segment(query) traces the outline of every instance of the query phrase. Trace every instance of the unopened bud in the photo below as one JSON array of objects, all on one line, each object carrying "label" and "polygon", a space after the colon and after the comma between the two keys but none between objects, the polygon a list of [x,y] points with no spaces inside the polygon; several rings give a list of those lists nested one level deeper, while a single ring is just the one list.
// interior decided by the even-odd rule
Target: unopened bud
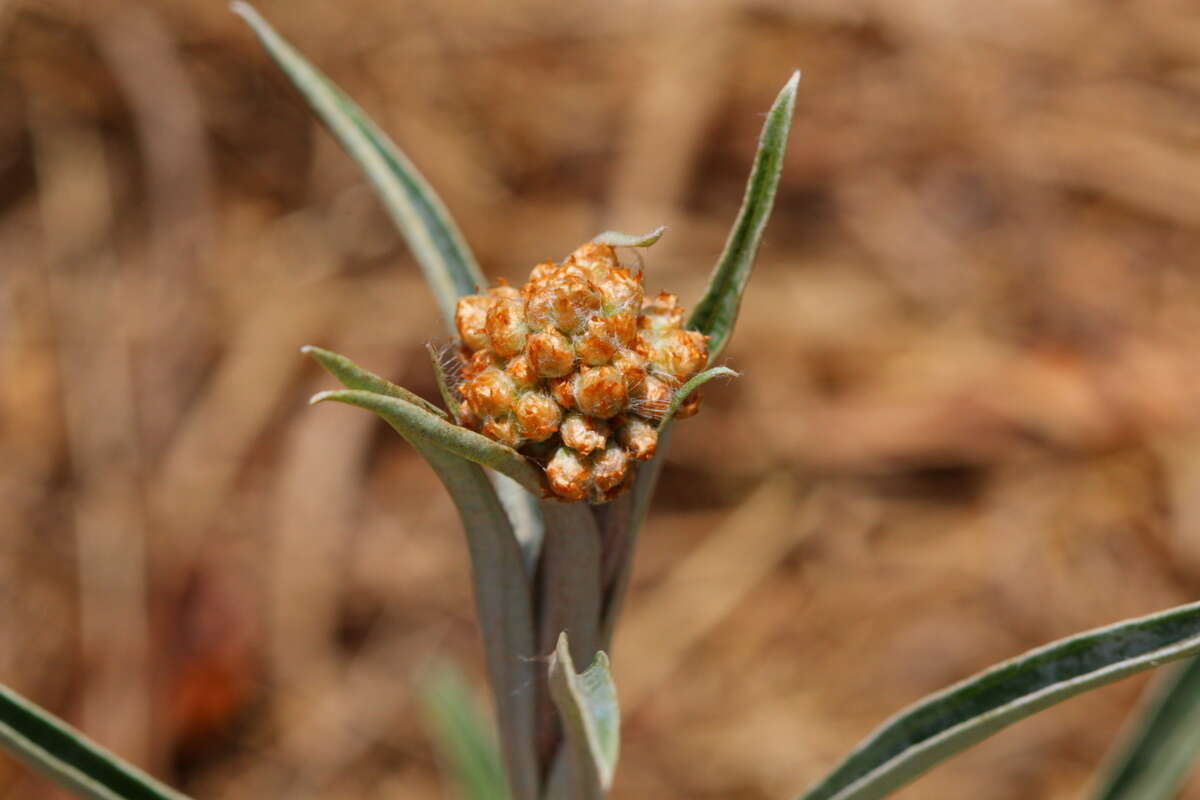
[{"label": "unopened bud", "polygon": [[566,445],[582,454],[587,455],[605,446],[608,428],[602,421],[576,413],[571,413],[563,420],[560,430],[563,441]]},{"label": "unopened bud", "polygon": [[557,496],[563,499],[576,501],[585,499],[590,476],[589,470],[577,453],[567,448],[560,448],[546,466],[545,473],[552,489]]},{"label": "unopened bud", "polygon": [[562,414],[560,407],[550,396],[541,392],[526,392],[517,402],[516,415],[521,434],[528,439],[537,442],[544,441],[558,430]]},{"label": "unopened bud", "polygon": [[565,375],[570,372],[575,360],[575,355],[569,340],[559,331],[552,329],[528,336],[526,352],[535,371],[540,377],[557,377]]},{"label": "unopened bud", "polygon": [[622,484],[628,474],[629,466],[629,458],[624,450],[616,446],[612,446],[605,450],[592,464],[592,480],[594,488],[602,495],[608,494]]},{"label": "unopened bud", "polygon": [[582,370],[575,387],[575,397],[577,405],[583,413],[600,418],[609,418],[625,409],[628,404],[628,394],[620,374],[614,366],[608,365]]},{"label": "unopened bud", "polygon": [[514,356],[523,351],[526,343],[526,331],[523,304],[520,300],[507,298],[498,298],[493,303],[486,316],[486,332],[493,351],[498,355],[506,358]]},{"label": "unopened bud", "polygon": [[637,417],[629,417],[621,427],[618,436],[620,442],[626,447],[633,458],[639,460],[646,460],[652,458],[656,451],[658,435],[656,429],[643,420]]},{"label": "unopened bud", "polygon": [[524,442],[517,424],[511,417],[504,417],[490,418],[483,423],[482,432],[485,436],[515,449],[520,447]]},{"label": "unopened bud", "polygon": [[464,382],[461,392],[477,416],[483,418],[503,415],[512,409],[516,400],[515,388],[510,378],[504,373],[493,367],[485,370],[478,375]]},{"label": "unopened bud", "polygon": [[575,349],[583,364],[591,366],[598,366],[608,363],[613,357],[616,351],[615,345],[609,340],[607,321],[602,317],[594,317],[588,321],[586,332],[579,335],[575,338]]},{"label": "unopened bud", "polygon": [[488,347],[488,341],[486,333],[486,322],[488,311],[493,301],[488,295],[478,294],[461,297],[458,302],[455,313],[455,322],[461,340],[466,347],[474,352]]}]

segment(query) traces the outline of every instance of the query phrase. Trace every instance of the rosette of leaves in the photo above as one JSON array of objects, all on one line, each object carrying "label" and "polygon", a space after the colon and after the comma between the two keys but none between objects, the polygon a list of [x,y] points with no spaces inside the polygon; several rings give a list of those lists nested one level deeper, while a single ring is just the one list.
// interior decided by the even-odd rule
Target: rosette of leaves
[{"label": "rosette of leaves", "polygon": [[[767,114],[742,206],[704,294],[687,320],[672,295],[642,298],[641,282],[618,263],[618,249],[652,245],[662,229],[645,236],[604,233],[561,262],[539,265],[523,289],[488,287],[468,247],[435,193],[408,160],[359,108],[297,53],[249,5],[233,4],[371,182],[423,269],[449,331],[463,346],[462,381],[449,380],[433,358],[447,408],[440,408],[337,354],[313,347],[303,348],[345,387],[313,398],[356,405],[378,414],[422,455],[440,477],[459,511],[468,544],[476,603],[496,709],[498,738],[481,729],[462,693],[443,682],[430,694],[431,715],[441,736],[455,739],[442,748],[463,797],[527,800],[603,799],[612,784],[619,743],[619,707],[606,653],[628,578],[636,541],[674,419],[696,410],[695,388],[730,369],[711,366],[726,346],[774,198],[792,117],[798,74],[788,81]],[[1199,602],[1074,636],[1021,655],[921,701],[886,721],[800,800],[863,800],[885,796],[964,748],[1049,705],[1139,671],[1200,653]],[[0,685],[0,746],[76,794],[97,800],[186,799],[104,749],[29,701]],[[1097,787],[1097,798],[1172,797],[1200,745],[1194,721],[1200,717],[1200,672],[1193,663],[1156,694]],[[555,458],[574,460],[575,481],[556,478]]]}]

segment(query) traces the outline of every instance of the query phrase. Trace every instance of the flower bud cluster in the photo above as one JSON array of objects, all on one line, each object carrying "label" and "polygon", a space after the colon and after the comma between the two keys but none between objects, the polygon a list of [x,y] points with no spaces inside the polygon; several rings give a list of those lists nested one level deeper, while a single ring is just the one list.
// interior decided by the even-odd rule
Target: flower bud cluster
[{"label": "flower bud cluster", "polygon": [[[462,423],[543,463],[551,490],[562,500],[600,502],[616,495],[628,482],[634,462],[654,456],[657,440],[656,422],[663,416],[676,390],[705,366],[708,356],[706,336],[683,328],[683,311],[671,293],[644,298],[641,276],[621,267],[612,246],[590,243],[580,247],[560,265],[548,261],[535,266],[525,287],[500,286],[460,299],[456,313],[463,365],[459,414]],[[699,395],[695,392],[675,414],[682,418],[698,411]]]}]

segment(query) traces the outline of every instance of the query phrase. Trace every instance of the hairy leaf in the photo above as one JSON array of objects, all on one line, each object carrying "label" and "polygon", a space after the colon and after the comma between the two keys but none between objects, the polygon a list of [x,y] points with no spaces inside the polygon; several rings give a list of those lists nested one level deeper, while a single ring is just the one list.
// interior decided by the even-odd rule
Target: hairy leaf
[{"label": "hairy leaf", "polygon": [[616,231],[606,231],[594,237],[592,241],[597,244],[608,245],[612,247],[649,247],[656,243],[667,229],[667,226],[661,226],[648,233],[639,235],[623,233]]},{"label": "hairy leaf", "polygon": [[382,417],[408,438],[415,438],[461,457],[496,470],[521,484],[527,491],[540,495],[545,493],[539,471],[517,452],[506,446],[470,430],[456,425],[404,399],[361,390],[335,390],[318,393],[309,402],[313,404],[328,401],[340,402],[370,410]]},{"label": "hairy leaf", "polygon": [[1200,652],[1200,602],[1066,638],[1005,662],[915,704],[882,725],[837,768],[805,793],[800,800],[866,800],[885,796],[951,756],[1019,720],[1070,697],[1146,669]]},{"label": "hairy leaf", "polygon": [[619,751],[620,717],[615,686],[610,672],[609,659],[603,651],[597,653],[590,666],[582,673],[576,673],[567,636],[564,632],[559,638],[549,668],[550,690],[563,725],[568,745],[573,756],[577,780],[578,797],[600,800],[611,787]]},{"label": "hairy leaf", "polygon": [[705,294],[689,319],[688,326],[709,336],[710,364],[719,357],[732,333],[744,291],[773,205],[786,150],[800,73],[796,71],[782,89],[767,115],[740,211],[711,277]]},{"label": "hairy leaf", "polygon": [[449,332],[455,334],[454,313],[458,298],[487,285],[469,248],[439,197],[411,162],[356,104],[282,38],[248,3],[237,1],[230,7],[250,25],[264,46],[371,182],[420,265],[435,297]]}]

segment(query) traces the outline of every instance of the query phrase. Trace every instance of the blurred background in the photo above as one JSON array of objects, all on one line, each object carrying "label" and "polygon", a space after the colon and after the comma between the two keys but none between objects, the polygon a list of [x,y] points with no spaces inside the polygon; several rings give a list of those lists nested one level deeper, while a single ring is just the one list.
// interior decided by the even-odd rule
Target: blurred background
[{"label": "blurred background", "polygon": [[[615,798],[791,798],[899,707],[997,661],[1069,633],[1197,598],[1200,564],[1200,10],[1180,0],[1020,0],[996,5],[955,0],[749,0],[474,3],[469,0],[259,0],[260,11],[390,131],[446,199],[489,275],[519,282],[536,261],[561,257],[602,229],[670,231],[646,256],[648,290],[671,289],[693,306],[737,209],[764,112],[794,67],[805,71],[779,200],[726,362],[744,376],[708,388],[703,414],[677,429],[614,653],[626,724]],[[414,263],[362,179],[222,0],[0,0],[0,678],[197,798],[447,798],[420,711],[421,676],[441,662],[458,663],[486,701],[463,542],[453,508],[428,467],[369,413],[304,402],[332,382],[296,351],[306,342],[333,348],[431,398],[436,394],[423,345],[447,340]],[[900,798],[1061,798],[1078,796],[1146,682],[1139,677],[1039,714],[923,778]],[[0,756],[0,797],[22,800],[62,796]]]}]

